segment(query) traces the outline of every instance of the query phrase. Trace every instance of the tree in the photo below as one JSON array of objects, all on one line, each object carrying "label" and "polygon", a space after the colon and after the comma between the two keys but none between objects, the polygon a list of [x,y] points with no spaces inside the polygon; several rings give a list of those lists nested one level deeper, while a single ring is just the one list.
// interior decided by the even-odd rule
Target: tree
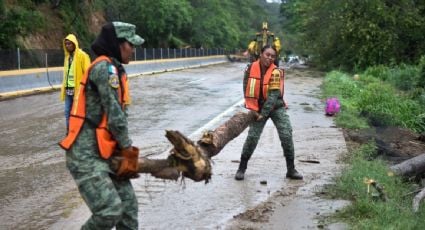
[{"label": "tree", "polygon": [[36,30],[42,23],[42,18],[39,12],[34,10],[31,3],[26,6],[13,6],[7,7],[3,0],[1,0],[0,3],[0,49],[13,48],[17,46],[17,41],[18,36],[24,36]]},{"label": "tree", "polygon": [[177,38],[184,37],[186,32],[192,23],[192,9],[189,3],[185,0],[176,0],[172,1],[164,0],[149,0],[141,1],[135,0],[115,1],[105,0],[110,2],[114,7],[110,9],[106,8],[109,12],[107,14],[108,20],[112,21],[117,20],[128,22],[136,25],[137,31],[146,41],[146,47],[168,47],[176,44],[170,44],[170,41],[177,41],[173,38]]},{"label": "tree", "polygon": [[364,1],[348,0],[344,1],[332,0],[287,0],[282,5],[281,12],[287,20],[286,29],[296,33],[296,38],[300,43],[301,49],[314,56],[316,62],[323,68],[342,68],[348,70],[353,70],[357,68],[363,69],[371,65],[399,63],[404,62],[416,62],[425,51],[425,46],[421,43],[425,37],[425,30],[424,11],[425,3],[421,1],[402,0],[398,1],[386,0],[372,0]]}]

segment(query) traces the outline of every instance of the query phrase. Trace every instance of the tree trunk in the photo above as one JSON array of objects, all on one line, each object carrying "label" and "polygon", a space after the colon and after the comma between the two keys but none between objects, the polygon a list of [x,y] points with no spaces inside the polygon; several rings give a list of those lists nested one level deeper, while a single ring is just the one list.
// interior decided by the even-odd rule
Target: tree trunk
[{"label": "tree trunk", "polygon": [[255,120],[258,115],[254,112],[250,111],[251,112],[245,113],[239,112],[223,124],[217,128],[213,131],[208,131],[204,133],[202,138],[198,142],[198,144],[201,148],[204,153],[210,158],[218,154],[224,147],[228,143],[242,133],[248,126],[251,122]]},{"label": "tree trunk", "polygon": [[402,162],[402,163],[391,166],[390,169],[389,175],[397,175],[406,177],[410,177],[419,175],[425,172],[425,154],[421,154],[408,160]]},{"label": "tree trunk", "polygon": [[[165,159],[157,159],[139,158],[139,173],[150,173],[152,176],[163,179],[177,180],[182,175],[196,181],[204,181],[207,183],[211,176],[211,167],[210,158],[218,154],[225,146],[228,143],[239,135],[247,128],[249,124],[255,120],[258,114],[251,111],[247,113],[238,112],[224,123],[213,131],[209,131],[205,132],[200,140],[193,142],[178,131],[166,130],[166,136],[173,145],[175,147],[170,151],[170,155]],[[118,169],[120,163],[120,159],[114,159],[112,166],[114,170]]]}]

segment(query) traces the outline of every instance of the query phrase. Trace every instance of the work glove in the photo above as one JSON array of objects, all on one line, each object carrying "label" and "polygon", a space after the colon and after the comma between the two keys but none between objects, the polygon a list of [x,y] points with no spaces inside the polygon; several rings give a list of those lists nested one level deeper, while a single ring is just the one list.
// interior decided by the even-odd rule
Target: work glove
[{"label": "work glove", "polygon": [[264,117],[259,113],[255,111],[254,112],[256,117],[256,121],[260,121],[264,119]]},{"label": "work glove", "polygon": [[118,153],[118,157],[121,159],[120,164],[117,171],[117,176],[121,178],[126,178],[130,179],[134,178],[138,178],[139,176],[138,172],[139,166],[138,162],[139,150],[137,147],[132,146],[130,147],[122,150]]}]

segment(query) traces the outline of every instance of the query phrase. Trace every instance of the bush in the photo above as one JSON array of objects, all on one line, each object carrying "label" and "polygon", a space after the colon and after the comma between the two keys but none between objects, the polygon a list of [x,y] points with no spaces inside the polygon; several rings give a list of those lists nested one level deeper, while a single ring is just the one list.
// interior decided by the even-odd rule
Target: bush
[{"label": "bush", "polygon": [[328,74],[327,75],[324,81],[322,89],[322,94],[323,92],[324,97],[333,97],[333,96],[337,97],[342,100],[354,97],[356,95],[360,92],[360,88],[358,86],[358,82],[352,80],[350,76],[344,73],[337,71],[333,71]]},{"label": "bush", "polygon": [[40,13],[31,9],[31,8],[27,9],[20,6],[16,6],[9,9],[3,8],[2,11],[0,23],[0,48],[13,48],[17,46],[16,39],[18,36],[22,36],[26,35],[31,32],[35,31],[44,24],[43,19]]},{"label": "bush", "polygon": [[341,103],[341,113],[337,116],[336,121],[337,125],[347,128],[362,128],[367,127],[366,120],[362,116],[368,119],[370,123],[376,126],[398,126],[410,129],[417,132],[425,132],[425,108],[419,100],[414,100],[399,92],[390,84],[379,80],[376,76],[385,79],[390,79],[397,75],[401,77],[403,73],[415,72],[415,68],[405,67],[401,68],[395,75],[393,70],[379,65],[378,67],[370,68],[360,75],[359,79],[355,80],[347,74],[336,71],[330,72],[326,77],[322,86],[323,97],[338,97]]},{"label": "bush", "polygon": [[418,80],[417,87],[424,89],[425,87],[425,56],[422,56],[419,62],[418,68],[419,68]]},{"label": "bush", "polygon": [[375,77],[381,80],[386,81],[390,71],[391,71],[389,67],[381,65],[377,65],[377,66],[368,67],[364,72],[363,74],[366,75]]},{"label": "bush", "polygon": [[[402,64],[402,65],[392,68],[387,67],[382,65],[374,66],[370,67],[365,70],[363,74],[372,76],[389,83],[398,89],[406,91],[415,89],[418,85],[422,84],[420,76],[421,70],[420,66],[415,66]],[[423,74],[424,81],[425,79],[425,71]],[[423,61],[425,65],[425,58]]]},{"label": "bush", "polygon": [[418,85],[419,75],[419,71],[418,67],[415,66],[402,64],[397,68],[392,69],[389,74],[388,81],[398,89],[406,91],[411,90],[412,90]]},{"label": "bush", "polygon": [[367,114],[372,121],[379,121],[381,125],[393,125],[411,129],[415,131],[421,131],[422,122],[421,114],[424,113],[424,109],[415,101],[404,97],[395,91],[390,85],[383,83],[374,83],[366,86],[365,90],[363,92],[359,97],[357,102],[358,108],[363,114]]}]

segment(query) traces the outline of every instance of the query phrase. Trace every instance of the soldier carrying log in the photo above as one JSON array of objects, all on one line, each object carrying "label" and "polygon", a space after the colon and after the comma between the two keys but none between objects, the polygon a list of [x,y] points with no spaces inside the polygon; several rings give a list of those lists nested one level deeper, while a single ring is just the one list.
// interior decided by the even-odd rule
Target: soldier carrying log
[{"label": "soldier carrying log", "polygon": [[[76,95],[71,112],[68,136],[60,142],[60,146],[66,150],[66,165],[75,181],[82,197],[92,213],[92,215],[81,228],[86,229],[138,229],[138,208],[136,196],[130,180],[138,176],[138,158],[139,152],[138,148],[134,147],[128,133],[127,109],[130,102],[129,89],[126,72],[122,64],[128,64],[133,54],[134,47],[142,44],[144,40],[135,33],[135,26],[131,24],[122,22],[112,22],[103,26],[100,33],[92,45],[93,52],[98,56],[88,69],[82,79],[80,88]],[[121,164],[117,170],[111,171],[109,164],[112,156],[121,158]]]},{"label": "soldier carrying log", "polygon": [[235,176],[235,180],[243,180],[245,171],[246,171],[248,162],[256,147],[261,134],[268,119],[271,118],[278,131],[279,137],[286,161],[287,169],[286,177],[292,179],[303,179],[302,175],[295,169],[294,158],[294,146],[292,136],[292,128],[286,110],[286,103],[283,99],[284,91],[284,73],[282,69],[278,69],[274,63],[277,52],[275,48],[270,45],[266,45],[261,50],[259,59],[248,66],[245,71],[245,75],[243,84],[245,103],[246,108],[258,113],[257,120],[250,124],[248,135],[243,147],[242,151],[240,164]]}]

